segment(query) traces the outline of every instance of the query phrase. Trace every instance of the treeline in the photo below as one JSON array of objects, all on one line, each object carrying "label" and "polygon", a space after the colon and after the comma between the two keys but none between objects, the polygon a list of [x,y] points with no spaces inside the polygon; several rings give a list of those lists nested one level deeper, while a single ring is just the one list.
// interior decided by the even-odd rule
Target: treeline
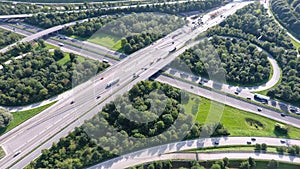
[{"label": "treeline", "polygon": [[201,161],[201,162],[194,160],[173,160],[155,161],[145,164],[135,166],[127,168],[128,169],[170,169],[174,168],[185,169],[227,169],[231,168],[246,169],[254,169],[258,167],[263,167],[266,169],[277,169],[280,165],[277,161],[273,160],[271,160],[267,162],[266,161],[264,166],[260,160],[259,164],[260,163],[258,166],[255,159],[251,157],[243,161],[237,160],[230,160],[226,157],[224,158],[219,160],[207,161]]},{"label": "treeline", "polygon": [[[211,40],[205,40],[201,42],[193,47],[187,50],[182,54],[179,57],[188,67],[191,71],[197,75],[207,76],[211,77],[224,75],[226,77],[226,81],[245,85],[250,84],[257,83],[261,83],[268,79],[271,70],[270,65],[267,59],[267,54],[262,51],[258,51],[257,47],[248,41],[240,40],[233,38],[226,38],[215,36],[213,36]],[[171,64],[171,66],[179,67],[178,60]]]},{"label": "treeline", "polygon": [[20,55],[31,51],[32,49],[33,51],[34,45],[31,43],[20,43],[16,45],[11,49],[8,52],[4,53],[0,53],[0,62],[2,62],[2,63],[10,59],[11,58],[16,57]]},{"label": "treeline", "polygon": [[137,13],[144,12],[158,12],[172,14],[177,14],[181,12],[198,11],[202,11],[207,10],[225,3],[229,1],[225,0],[208,0],[206,1],[194,1],[182,3],[168,4],[161,4],[141,6],[125,8],[119,8],[101,9],[84,11],[80,12],[62,13],[40,14],[38,14],[24,20],[26,23],[34,25],[45,28],[47,28],[59,25],[70,22],[88,18],[97,17],[103,15],[111,15],[124,13],[125,14],[129,14],[133,12]]},{"label": "treeline", "polygon": [[285,28],[292,31],[299,39],[300,37],[300,0],[272,0],[271,3],[271,8],[275,16]]},{"label": "treeline", "polygon": [[101,17],[89,19],[89,21],[83,22],[81,23],[77,22],[76,25],[68,26],[69,27],[65,27],[59,32],[62,34],[69,35],[67,36],[76,35],[85,38],[91,37],[94,33],[100,29],[106,24],[114,20],[115,19],[110,16],[109,16],[105,18]]},{"label": "treeline", "polygon": [[85,81],[96,73],[105,69],[108,65],[87,59],[83,61],[79,61],[76,55],[70,54],[71,60],[64,65],[60,65],[57,61],[64,57],[64,53],[59,50],[55,50],[54,55],[47,50],[41,50],[39,51],[32,51],[22,58],[20,59],[12,59],[11,64],[3,65],[3,69],[0,70],[0,104],[10,106],[24,105],[44,100],[53,96],[59,94],[84,81]]},{"label": "treeline", "polygon": [[[273,98],[277,98],[285,101],[294,103],[299,104],[300,96],[300,60],[297,56],[297,52],[294,47],[290,40],[284,31],[275,22],[272,17],[268,17],[267,11],[262,6],[257,3],[253,3],[239,10],[234,14],[228,18],[218,26],[215,27],[208,30],[208,36],[216,35],[231,36],[241,38],[249,41],[263,48],[275,58],[280,66],[282,70],[282,80],[280,84],[273,89],[269,90],[267,94],[268,95]],[[253,24],[246,26],[242,26],[246,22],[250,22]],[[253,29],[251,25],[256,25]]]},{"label": "treeline", "polygon": [[123,95],[118,97],[113,101],[105,105],[102,110],[91,119],[86,121],[81,127],[77,128],[66,137],[60,139],[59,143],[54,143],[52,147],[48,150],[43,150],[41,156],[31,163],[25,168],[60,168],[64,167],[75,168],[82,168],[108,159],[116,156],[122,154],[145,148],[190,138],[199,138],[201,132],[205,132],[207,137],[213,134],[215,136],[229,135],[230,133],[226,130],[222,124],[214,124],[208,125],[192,124],[193,118],[191,114],[186,114],[181,104],[189,102],[189,95],[183,91],[170,86],[166,84],[162,84],[158,82],[142,81],[135,85],[130,91]]},{"label": "treeline", "polygon": [[10,31],[8,31],[4,29],[0,28],[0,48],[2,48],[15,42],[19,40],[19,38],[20,40],[22,36]]},{"label": "treeline", "polygon": [[6,15],[23,14],[33,13],[44,12],[51,12],[49,11],[55,12],[55,9],[48,8],[43,6],[31,5],[25,4],[19,3],[21,4],[16,4],[4,2],[1,2],[0,5],[0,15]]},{"label": "treeline", "polygon": [[123,37],[121,45],[121,49],[127,54],[130,54],[150,44],[158,39],[183,26],[187,21],[173,15],[165,15],[149,13],[144,13],[138,14],[134,13],[130,15],[118,18],[118,19],[110,17],[104,18],[100,17],[96,19],[92,19],[89,21],[81,23],[77,23],[75,26],[64,27],[61,31],[62,34],[71,35],[75,35],[79,36],[83,38],[87,38],[98,32],[104,33],[118,37]]}]

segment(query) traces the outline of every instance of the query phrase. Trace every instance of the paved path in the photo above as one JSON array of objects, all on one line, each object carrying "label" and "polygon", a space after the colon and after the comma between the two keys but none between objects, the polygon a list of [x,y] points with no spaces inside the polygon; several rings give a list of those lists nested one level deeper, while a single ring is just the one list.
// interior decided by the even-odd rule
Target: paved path
[{"label": "paved path", "polygon": [[[100,163],[94,166],[90,167],[90,169],[115,169],[124,168],[152,161],[179,158],[195,159],[196,158],[194,153],[187,154],[183,155],[175,152],[197,148],[210,147],[216,147],[215,142],[219,142],[219,146],[245,145],[247,145],[247,141],[250,141],[252,145],[258,143],[260,144],[265,143],[270,146],[281,146],[296,145],[300,145],[300,140],[295,140],[285,139],[286,143],[285,144],[281,143],[281,139],[277,138],[259,137],[256,138],[256,141],[251,141],[251,137],[220,137],[218,138],[208,138],[177,142],[149,148],[138,151],[128,154],[123,155],[119,157]],[[300,163],[300,158],[298,157],[283,156],[275,154],[249,153],[225,153],[211,154],[199,153],[198,157],[202,160],[221,159],[225,157],[231,158],[244,158],[253,157],[257,159],[267,159],[265,160],[274,159],[280,161]],[[172,154],[166,154],[168,153],[174,153]]]}]

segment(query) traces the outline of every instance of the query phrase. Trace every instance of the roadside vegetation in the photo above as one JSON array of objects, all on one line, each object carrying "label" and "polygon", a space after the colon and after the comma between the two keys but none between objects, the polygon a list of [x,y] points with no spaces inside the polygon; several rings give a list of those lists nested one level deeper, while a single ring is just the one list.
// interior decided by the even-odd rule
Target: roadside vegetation
[{"label": "roadside vegetation", "polygon": [[5,129],[10,123],[13,119],[13,117],[11,113],[7,110],[3,108],[0,108],[0,130]]},{"label": "roadside vegetation", "polygon": [[211,1],[195,1],[180,3],[169,4],[153,5],[142,6],[126,8],[117,8],[103,9],[84,11],[79,12],[61,13],[53,13],[45,15],[46,14],[38,14],[24,20],[27,24],[35,25],[40,27],[47,28],[66,23],[80,20],[88,18],[97,17],[104,15],[111,15],[124,13],[125,14],[147,12],[158,12],[170,14],[177,14],[182,12],[199,11],[204,11],[218,6],[227,2],[226,0],[213,0]]},{"label": "roadside vegetation", "polygon": [[231,169],[298,169],[300,166],[299,164],[296,164],[280,162],[273,160],[265,161],[257,159],[249,158],[245,160],[237,160],[229,159],[225,157],[225,158],[218,160],[206,161],[184,160],[173,160],[155,161],[148,163],[136,166],[130,167],[127,169],[173,169],[171,168],[178,169]]},{"label": "roadside vegetation", "polygon": [[9,124],[5,127],[4,128],[0,128],[0,135],[1,135],[7,132],[24,122],[34,116],[38,114],[47,108],[51,106],[57,102],[55,101],[46,105],[42,106],[32,109],[24,111],[12,112],[11,114],[13,117]]},{"label": "roadside vegetation", "polygon": [[61,33],[81,39],[85,39],[91,42],[102,45],[111,49],[115,50],[129,54],[134,52],[148,45],[167,34],[183,26],[188,22],[181,18],[171,15],[162,14],[146,13],[137,14],[133,13],[132,15],[120,17],[122,16],[114,17],[109,16],[104,18],[103,17],[99,17],[95,19],[91,19],[87,22],[79,23],[73,26],[62,28]]},{"label": "roadside vegetation", "polygon": [[[88,59],[80,60],[77,55],[64,53],[58,49],[57,49],[50,53],[48,49],[43,49],[40,45],[32,44],[28,48],[28,53],[20,59],[12,59],[11,64],[4,64],[2,69],[0,71],[0,104],[10,106],[24,105],[41,101],[63,92],[87,80],[94,75],[108,67],[109,65]],[[60,60],[64,59],[65,55],[69,55],[70,60],[61,64]]]},{"label": "roadside vegetation", "polygon": [[239,10],[234,14],[230,16],[218,26],[212,28],[208,30],[208,35],[214,35],[231,36],[244,39],[249,41],[261,47],[271,54],[277,61],[280,66],[282,70],[282,79],[281,83],[274,88],[270,89],[267,93],[268,96],[298,105],[300,105],[300,60],[297,56],[297,52],[294,46],[289,38],[286,34],[284,30],[279,27],[272,17],[268,17],[267,11],[259,3],[255,3],[247,6]]},{"label": "roadside vegetation", "polygon": [[[277,133],[274,128],[277,122],[266,118],[226,106],[223,113],[222,105],[205,99],[196,97],[178,89],[165,84],[149,81],[142,81],[137,84],[127,93],[118,97],[112,102],[106,104],[100,112],[91,119],[86,121],[82,126],[77,128],[66,137],[62,138],[48,150],[43,150],[41,156],[30,164],[27,168],[61,168],[66,167],[81,168],[115,157],[115,156],[144,148],[176,141],[199,138],[200,134],[204,137],[235,136],[267,136],[280,137],[299,138],[300,130],[289,126],[288,133]],[[208,121],[204,120],[208,117],[209,110],[213,111],[213,117]],[[219,122],[218,115],[223,116]],[[211,104],[214,104],[211,108]]]},{"label": "roadside vegetation", "polygon": [[294,35],[298,38],[300,38],[300,0],[271,0],[271,4],[270,6],[272,11],[275,16],[284,27],[286,28]]},{"label": "roadside vegetation", "polygon": [[6,155],[5,152],[1,146],[0,147],[0,159],[1,159]]},{"label": "roadside vegetation", "polygon": [[249,86],[257,85],[265,83],[268,79],[271,71],[271,67],[267,59],[267,55],[264,51],[259,51],[256,46],[252,44],[248,41],[240,40],[233,38],[226,38],[214,36],[209,40],[206,39],[201,42],[193,47],[187,50],[176,59],[171,65],[173,67],[180,67],[179,63],[180,63],[179,59],[183,61],[194,74],[206,77],[210,77],[214,78],[216,77],[221,78],[216,80],[226,80],[224,79],[219,77],[225,76],[227,82],[232,83],[236,85]]},{"label": "roadside vegetation", "polygon": [[[13,32],[5,30],[5,29],[0,28],[0,48],[2,48],[13,43],[17,41],[23,37],[22,35],[19,35]],[[1,12],[1,8],[0,10]]]}]

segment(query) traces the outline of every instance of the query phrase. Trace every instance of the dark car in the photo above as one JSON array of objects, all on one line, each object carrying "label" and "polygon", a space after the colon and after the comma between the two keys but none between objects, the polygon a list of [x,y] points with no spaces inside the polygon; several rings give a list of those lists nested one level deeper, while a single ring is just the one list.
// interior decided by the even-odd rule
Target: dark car
[{"label": "dark car", "polygon": [[281,140],[279,141],[283,144],[287,142],[285,140]]},{"label": "dark car", "polygon": [[71,100],[70,104],[74,104],[76,102],[72,101]]},{"label": "dark car", "polygon": [[256,141],[256,138],[251,138],[252,141]]},{"label": "dark car", "polygon": [[98,99],[102,97],[99,95],[95,98]]},{"label": "dark car", "polygon": [[14,157],[18,156],[21,152],[22,151],[18,151],[12,156]]},{"label": "dark car", "polygon": [[251,144],[251,141],[247,141],[247,144]]},{"label": "dark car", "polygon": [[219,145],[219,141],[214,141],[215,146],[216,145]]},{"label": "dark car", "polygon": [[288,116],[286,114],[282,113],[281,114],[282,117]]}]

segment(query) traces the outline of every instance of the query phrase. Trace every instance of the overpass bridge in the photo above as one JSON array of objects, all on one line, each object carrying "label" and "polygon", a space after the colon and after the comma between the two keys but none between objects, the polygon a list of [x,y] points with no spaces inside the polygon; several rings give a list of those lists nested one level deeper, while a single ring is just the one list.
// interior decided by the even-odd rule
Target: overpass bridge
[{"label": "overpass bridge", "polygon": [[89,20],[91,18],[87,19],[86,19],[78,21],[71,22],[66,24],[60,25],[46,29],[35,34],[33,34],[24,38],[23,39],[4,48],[0,50],[0,53],[4,53],[8,51],[12,48],[18,44],[32,41],[43,37],[54,32],[61,30],[62,28],[74,25],[79,22],[79,23],[84,22]]}]

